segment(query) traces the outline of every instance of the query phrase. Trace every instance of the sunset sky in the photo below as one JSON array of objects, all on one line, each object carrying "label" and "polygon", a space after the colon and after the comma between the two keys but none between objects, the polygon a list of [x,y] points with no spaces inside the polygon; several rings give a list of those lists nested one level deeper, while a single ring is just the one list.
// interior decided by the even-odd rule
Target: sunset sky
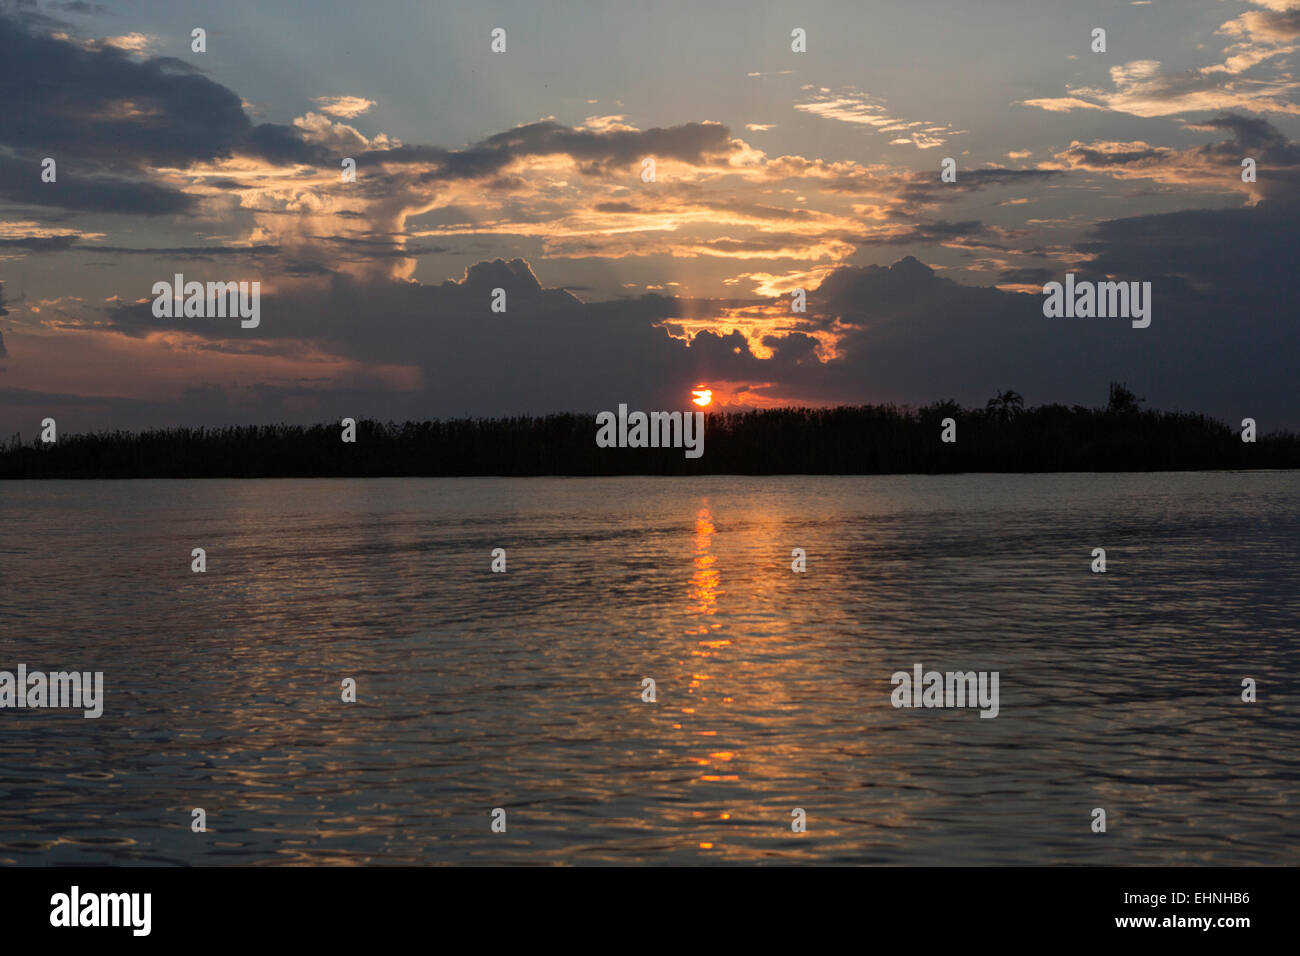
[{"label": "sunset sky", "polygon": [[[164,425],[414,418],[689,406],[692,387],[711,387],[716,406],[983,400],[1013,388],[1029,403],[1104,404],[1108,381],[1123,380],[1152,406],[1258,419],[1261,430],[1300,426],[1296,293],[1300,167],[1300,0],[1007,0],[909,3],[660,3],[412,2],[0,2],[0,435],[34,435],[47,414],[65,431]],[[1153,283],[1152,326],[1134,330],[1125,319],[1045,319],[1041,286],[1066,274]],[[237,319],[154,317],[152,285],[179,272],[192,281],[260,281],[260,326],[242,330]],[[806,313],[791,313],[790,290],[808,289]],[[507,289],[507,313],[491,312],[492,289]],[[1242,182],[1242,158],[1257,160],[1258,182]],[[791,52],[793,28],[807,30],[807,53]],[[940,182],[941,162],[956,159],[957,182]],[[343,158],[356,159],[356,183],[340,181]],[[1093,28],[1106,29],[1107,52],[1091,52]],[[43,158],[57,161],[57,181],[42,182]],[[206,52],[191,51],[193,28],[206,30]],[[489,49],[496,27],[506,30],[506,53]],[[644,158],[655,160],[655,182],[641,181]]]}]

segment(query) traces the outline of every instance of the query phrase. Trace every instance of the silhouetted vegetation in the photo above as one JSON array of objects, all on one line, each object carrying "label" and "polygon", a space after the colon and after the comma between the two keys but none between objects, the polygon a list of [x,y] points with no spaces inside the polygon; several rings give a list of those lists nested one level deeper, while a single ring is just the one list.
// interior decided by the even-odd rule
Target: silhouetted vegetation
[{"label": "silhouetted vegetation", "polygon": [[[355,443],[342,443],[340,425],[179,428],[132,433],[118,431],[61,437],[56,444],[21,443],[16,437],[0,450],[0,478],[376,477],[397,476],[691,474],[856,474],[901,473],[1196,470],[1300,467],[1300,435],[1278,431],[1245,444],[1238,430],[1199,414],[1158,412],[1139,408],[1140,399],[1121,385],[1113,385],[1107,409],[1049,405],[1026,409],[1017,392],[1001,392],[983,409],[963,409],[951,401],[916,409],[892,406],[780,409],[707,415],[703,457],[688,460],[681,449],[597,448],[595,416],[571,414],[496,419],[468,419],[397,424],[365,420],[357,422]],[[941,443],[942,419],[956,419],[957,442]]]}]

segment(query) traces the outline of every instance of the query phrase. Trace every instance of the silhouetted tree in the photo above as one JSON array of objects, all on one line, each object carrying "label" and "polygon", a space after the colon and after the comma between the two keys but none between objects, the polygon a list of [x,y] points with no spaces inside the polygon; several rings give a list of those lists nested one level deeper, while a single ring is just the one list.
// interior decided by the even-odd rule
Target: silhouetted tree
[{"label": "silhouetted tree", "polygon": [[1008,422],[1023,410],[1023,399],[1017,392],[1008,390],[1000,393],[986,402],[986,413],[1000,422]]},{"label": "silhouetted tree", "polygon": [[1145,398],[1140,398],[1127,388],[1125,384],[1111,381],[1109,391],[1109,398],[1107,410],[1112,413],[1127,414],[1136,413],[1139,409],[1139,403],[1144,402]]},{"label": "silhouetted tree", "polygon": [[[952,399],[917,409],[890,405],[828,408],[782,408],[706,415],[704,457],[687,460],[681,448],[600,449],[595,443],[595,416],[574,414],[398,423],[358,420],[355,443],[342,443],[339,425],[270,425],[62,435],[56,444],[24,443],[17,436],[0,450],[0,478],[281,477],[362,477],[395,476],[691,474],[864,474],[891,473],[1180,470],[1300,467],[1300,436],[1277,431],[1247,445],[1229,426],[1202,415],[1139,410],[1140,399],[1121,384],[1112,382],[1107,409],[1050,405],[1026,409],[1019,394],[1004,390],[982,409],[966,410]],[[940,443],[941,421],[950,416],[961,422],[957,443]]]}]

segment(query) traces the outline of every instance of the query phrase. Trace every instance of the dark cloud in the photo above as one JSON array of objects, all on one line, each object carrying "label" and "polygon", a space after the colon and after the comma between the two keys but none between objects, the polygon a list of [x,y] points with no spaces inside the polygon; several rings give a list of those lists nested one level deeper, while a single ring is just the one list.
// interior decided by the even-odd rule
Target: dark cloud
[{"label": "dark cloud", "polygon": [[244,112],[239,95],[202,75],[194,65],[176,58],[160,57],[141,60],[111,45],[92,47],[36,32],[13,17],[0,15],[0,143],[25,155],[49,155],[70,165],[93,166],[121,172],[151,166],[182,167],[242,153],[277,162],[306,162],[321,157],[318,149],[309,145],[290,127],[253,124]]},{"label": "dark cloud", "polygon": [[1300,314],[1289,284],[1295,263],[1295,251],[1300,240],[1300,203],[1261,202],[1257,207],[1191,210],[1106,221],[1095,226],[1090,237],[1076,247],[1093,258],[1089,265],[1094,271],[1139,276],[1148,279],[1179,279],[1188,281],[1218,302],[1287,300],[1290,316]]},{"label": "dark cloud", "polygon": [[413,258],[426,255],[436,255],[455,253],[455,249],[445,246],[437,246],[420,243],[402,243],[396,238],[377,238],[346,236],[316,236],[315,240],[332,244],[338,248],[337,257],[351,261],[373,260],[388,258]]},{"label": "dark cloud", "polygon": [[1222,130],[1232,134],[1229,139],[1200,147],[1195,151],[1208,165],[1222,167],[1229,176],[1240,177],[1242,158],[1253,157],[1257,164],[1256,191],[1264,197],[1281,200],[1294,200],[1300,193],[1300,143],[1291,140],[1269,122],[1259,118],[1225,113],[1192,125],[1193,129]]},{"label": "dark cloud", "polygon": [[[1047,182],[1061,175],[1062,171],[1053,169],[1016,169],[997,167],[964,170],[959,166],[956,173],[956,181],[949,183],[942,182],[940,170],[910,173],[902,177],[893,193],[899,202],[896,215],[910,214],[921,208],[961,195],[998,187],[1031,186]],[[874,177],[850,177],[843,180],[830,182],[826,187],[832,191],[855,193],[861,192],[872,193],[881,189],[881,183]]]},{"label": "dark cloud", "polygon": [[879,236],[846,237],[852,243],[863,246],[886,245],[904,245],[916,243],[931,243],[974,238],[988,235],[988,228],[979,220],[955,221],[936,220],[928,223],[919,223],[907,229]]},{"label": "dark cloud", "polygon": [[94,245],[80,247],[78,251],[84,251],[122,255],[139,255],[148,256],[203,259],[223,257],[257,256],[272,255],[280,252],[280,247],[268,244],[260,244],[251,246],[204,246],[182,247],[156,247],[150,248]]},{"label": "dark cloud", "polygon": [[1233,142],[1236,146],[1262,153],[1271,159],[1276,159],[1289,163],[1300,161],[1300,148],[1271,123],[1263,118],[1230,113],[1222,113],[1215,117],[1188,125],[1191,129],[1206,130],[1226,130],[1233,134]]},{"label": "dark cloud", "polygon": [[68,156],[56,157],[56,182],[42,182],[40,158],[33,154],[30,159],[22,160],[0,156],[0,197],[19,204],[91,212],[103,212],[149,216],[182,213],[196,206],[192,197],[160,185],[100,174],[96,169],[88,173],[86,166]]},{"label": "dark cloud", "polygon": [[937,278],[931,269],[912,256],[907,256],[891,266],[842,267],[833,271],[809,297],[817,312],[856,322],[877,312],[888,313],[893,302],[904,299],[916,304],[918,295],[922,297],[919,304],[925,306],[929,297],[951,292],[957,283]]},{"label": "dark cloud", "polygon": [[1105,149],[1099,147],[1078,144],[1065,151],[1065,155],[1075,158],[1077,165],[1089,168],[1102,169],[1112,166],[1128,166],[1137,163],[1145,163],[1162,158],[1170,153],[1169,149],[1152,147],[1132,148],[1125,147]]},{"label": "dark cloud", "polygon": [[[1121,280],[1153,282],[1152,327],[1138,330],[1122,319],[1048,319],[1042,315],[1042,296],[1011,293],[944,280],[915,259],[906,258],[892,266],[836,269],[808,299],[823,324],[848,328],[837,361],[789,376],[783,386],[803,385],[814,398],[852,394],[914,402],[933,400],[936,388],[964,402],[979,402],[1005,381],[1032,401],[1096,403],[1111,379],[1127,380],[1159,407],[1206,411],[1236,422],[1246,415],[1293,428],[1300,420],[1294,397],[1294,371],[1286,370],[1300,346],[1300,315],[1288,287],[1300,225],[1296,210],[1257,208],[1140,217],[1104,223],[1079,250],[1096,257],[1080,278],[1108,273]],[[1048,276],[1036,271],[1008,278],[1035,282]]]},{"label": "dark cloud", "polygon": [[[388,361],[401,361],[413,354],[405,337],[419,331],[419,327],[399,328],[403,322],[421,323],[426,332],[437,331],[443,323],[490,320],[508,323],[516,318],[550,314],[581,306],[580,300],[561,289],[544,289],[526,261],[496,259],[472,264],[460,280],[449,280],[438,285],[382,280],[362,281],[331,273],[319,264],[288,262],[280,272],[299,275],[332,275],[332,282],[303,290],[289,297],[265,296],[260,300],[263,325],[254,336],[328,342],[345,345],[348,352]],[[127,334],[143,336],[162,327],[172,327],[214,338],[231,338],[230,329],[219,320],[155,319],[150,301],[116,307],[109,313],[114,328]],[[493,313],[491,307],[495,289],[504,289],[507,313]],[[204,282],[231,277],[195,273],[185,278]],[[402,341],[390,344],[375,331],[396,332]]]},{"label": "dark cloud", "polygon": [[518,258],[504,260],[499,258],[474,264],[467,269],[462,280],[446,280],[438,288],[448,306],[472,312],[481,311],[496,289],[504,289],[509,308],[521,307],[524,312],[546,312],[582,304],[564,290],[544,289],[527,262]]},{"label": "dark cloud", "polygon": [[[1177,149],[1140,143],[1074,143],[1055,157],[1073,169],[1093,170],[1121,177],[1150,179],[1184,185],[1209,187],[1220,191],[1228,189],[1247,190],[1262,197],[1288,200],[1300,193],[1300,143],[1290,140],[1268,120],[1231,113],[1222,113],[1212,118],[1188,124],[1189,129],[1229,133],[1228,138],[1188,149]],[[1253,158],[1257,165],[1257,183],[1247,186],[1240,181],[1242,159]]]},{"label": "dark cloud", "polygon": [[[201,383],[169,404],[6,391],[0,398],[26,407],[61,404],[88,415],[104,409],[114,425],[321,419],[345,414],[391,418],[600,410],[624,402],[645,408],[679,407],[689,387],[701,381],[741,383],[752,393],[808,402],[873,401],[926,402],[949,397],[980,406],[992,392],[1013,387],[1031,402],[1102,402],[1111,379],[1126,380],[1155,405],[1258,418],[1265,427],[1297,424],[1294,396],[1297,312],[1289,287],[1300,219],[1295,205],[1266,201],[1250,209],[1192,211],[1103,222],[1077,248],[1081,275],[1153,282],[1152,327],[1135,331],[1126,320],[1044,318],[1041,297],[954,282],[909,256],[889,266],[838,267],[808,297],[809,311],[762,338],[772,357],[760,359],[740,332],[701,332],[689,344],[669,332],[686,318],[718,318],[737,307],[770,308],[771,300],[689,300],[653,295],[584,304],[565,289],[545,287],[524,259],[495,259],[470,265],[462,278],[437,284],[337,274],[330,266],[357,258],[385,259],[448,251],[440,247],[401,246],[385,221],[364,237],[309,236],[330,254],[318,262],[302,247],[138,247],[79,245],[76,234],[6,238],[0,246],[35,252],[76,251],[219,262],[252,255],[266,277],[306,279],[269,284],[257,330],[241,330],[237,319],[155,319],[148,287],[133,294],[147,301],[109,308],[108,329],[138,338],[165,327],[195,333],[205,349],[293,357],[339,356],[365,366],[356,385],[307,378],[275,387]],[[0,17],[0,192],[7,201],[75,210],[159,215],[191,211],[195,200],[140,177],[151,166],[180,167],[242,153],[277,164],[325,162],[325,150],[294,127],[252,123],[235,94],[178,58],[139,59],[120,49],[41,36],[11,18]],[[517,188],[512,163],[563,154],[587,174],[636,173],[644,156],[723,168],[735,150],[727,127],[710,122],[641,130],[585,130],[545,120],[506,131],[459,150],[417,145],[360,154],[358,164],[385,167],[357,184],[372,199],[398,195],[402,183],[474,180],[476,190]],[[942,183],[938,172],[813,176],[820,188],[877,199],[890,221],[874,235],[813,237],[791,231],[682,240],[714,254],[789,258],[788,250],[832,240],[863,246],[986,241],[1008,233],[977,220],[912,222],[917,210],[984,188],[1037,187],[1064,171],[993,168],[958,170],[957,183]],[[1075,168],[1211,177],[1232,174],[1244,154],[1256,157],[1268,196],[1295,195],[1298,146],[1263,120],[1223,113],[1194,127],[1224,134],[1224,141],[1188,150],[1126,144],[1074,144],[1066,154]],[[635,213],[683,200],[713,211],[775,221],[813,218],[811,211],[667,188],[655,195],[597,203],[600,213]],[[1061,276],[1041,267],[1003,269],[1001,282],[1039,284]],[[796,178],[804,160],[770,163],[758,174]],[[39,160],[48,154],[59,160],[58,183],[41,184]],[[230,281],[217,266],[186,268],[186,279]],[[551,210],[507,209],[504,218],[545,223]],[[473,213],[442,208],[426,215],[433,221],[473,221]],[[837,334],[835,357],[823,361],[818,335]],[[491,312],[493,289],[506,290],[507,313]],[[418,372],[380,381],[392,366]],[[609,241],[592,235],[590,252]]]},{"label": "dark cloud", "polygon": [[79,237],[75,235],[58,235],[60,236],[4,238],[0,239],[0,248],[16,248],[36,252],[44,252],[65,251],[71,248]]},{"label": "dark cloud", "polygon": [[326,276],[334,274],[330,268],[317,262],[302,260],[296,260],[283,263],[276,270],[281,274],[299,278],[317,276]]},{"label": "dark cloud", "polygon": [[71,24],[66,21],[50,16],[41,11],[36,0],[0,0],[0,17],[9,17],[25,28],[35,30],[60,30],[70,28]]},{"label": "dark cloud", "polygon": [[[4,283],[0,281],[0,318],[9,314],[5,306],[5,296]],[[0,360],[9,356],[4,342],[3,332],[0,330]]]},{"label": "dark cloud", "polygon": [[1156,316],[1149,332],[1161,326],[1156,370],[1147,377],[1176,392],[1184,408],[1210,408],[1228,416],[1249,416],[1295,427],[1300,421],[1296,400],[1295,356],[1300,352],[1300,311],[1292,285],[1295,268],[1295,250],[1300,247],[1300,203],[1267,201],[1248,208],[1192,210],[1101,222],[1078,248],[1093,257],[1087,266],[1094,272],[1153,282]]},{"label": "dark cloud", "polygon": [[24,237],[0,239],[0,248],[8,247],[25,249],[34,252],[58,252],[71,251],[132,256],[147,256],[163,258],[196,259],[201,260],[228,257],[244,257],[274,255],[280,252],[279,246],[264,244],[249,246],[142,247],[129,247],[94,244],[79,245],[80,236],[75,234],[46,237]]},{"label": "dark cloud", "polygon": [[[1293,211],[1263,207],[1123,219],[1100,226],[1079,251],[1095,257],[1089,274],[1153,283],[1152,327],[1134,330],[1126,319],[1052,319],[1042,316],[1042,297],[952,282],[910,256],[889,267],[838,268],[808,295],[809,312],[762,341],[774,354],[760,360],[740,332],[702,332],[689,345],[666,330],[688,315],[718,316],[735,301],[683,300],[657,295],[584,304],[563,290],[545,288],[524,260],[491,260],[471,266],[460,280],[434,284],[336,276],[262,298],[260,328],[242,332],[234,319],[154,319],[148,302],[112,309],[109,317],[116,330],[139,336],[162,327],[182,328],[207,338],[212,349],[290,356],[324,352],[357,360],[369,368],[403,366],[418,369],[416,387],[354,387],[303,381],[290,391],[228,390],[215,415],[212,395],[143,411],[122,409],[129,422],[319,420],[346,413],[390,419],[600,410],[624,401],[641,408],[678,407],[694,383],[739,382],[752,394],[799,402],[888,401],[924,404],[944,397],[979,406],[994,392],[1012,387],[1032,403],[1101,404],[1110,380],[1126,381],[1156,407],[1205,411],[1231,421],[1253,416],[1268,428],[1298,426],[1292,363],[1300,328],[1287,285],[1299,219]],[[823,362],[813,332],[838,331],[837,358]],[[507,289],[507,313],[490,312],[492,289]],[[1003,276],[1008,281],[1048,279],[1046,270]]]},{"label": "dark cloud", "polygon": [[1004,269],[998,274],[999,282],[1011,284],[1031,284],[1042,285],[1057,279],[1057,273],[1051,269],[1030,267]]},{"label": "dark cloud", "polygon": [[65,12],[86,15],[107,15],[111,12],[106,6],[101,4],[84,2],[84,0],[68,0],[68,2],[55,3],[53,6]]},{"label": "dark cloud", "polygon": [[394,149],[369,151],[356,158],[359,166],[374,162],[388,165],[435,164],[436,168],[422,173],[417,181],[425,183],[448,180],[477,179],[498,175],[509,165],[520,158],[565,155],[577,162],[582,172],[603,175],[614,166],[639,166],[644,157],[679,160],[699,165],[724,163],[734,148],[727,126],[714,123],[690,123],[668,128],[598,131],[570,128],[552,121],[540,121],[500,133],[458,151],[430,146],[405,146]]}]

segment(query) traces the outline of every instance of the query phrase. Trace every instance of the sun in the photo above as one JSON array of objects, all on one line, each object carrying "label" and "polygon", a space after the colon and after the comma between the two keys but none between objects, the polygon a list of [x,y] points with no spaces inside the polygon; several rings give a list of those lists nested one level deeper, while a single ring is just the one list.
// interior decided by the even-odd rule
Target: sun
[{"label": "sun", "polygon": [[702,407],[707,406],[712,402],[712,389],[696,389],[692,391],[692,401],[697,405]]}]

